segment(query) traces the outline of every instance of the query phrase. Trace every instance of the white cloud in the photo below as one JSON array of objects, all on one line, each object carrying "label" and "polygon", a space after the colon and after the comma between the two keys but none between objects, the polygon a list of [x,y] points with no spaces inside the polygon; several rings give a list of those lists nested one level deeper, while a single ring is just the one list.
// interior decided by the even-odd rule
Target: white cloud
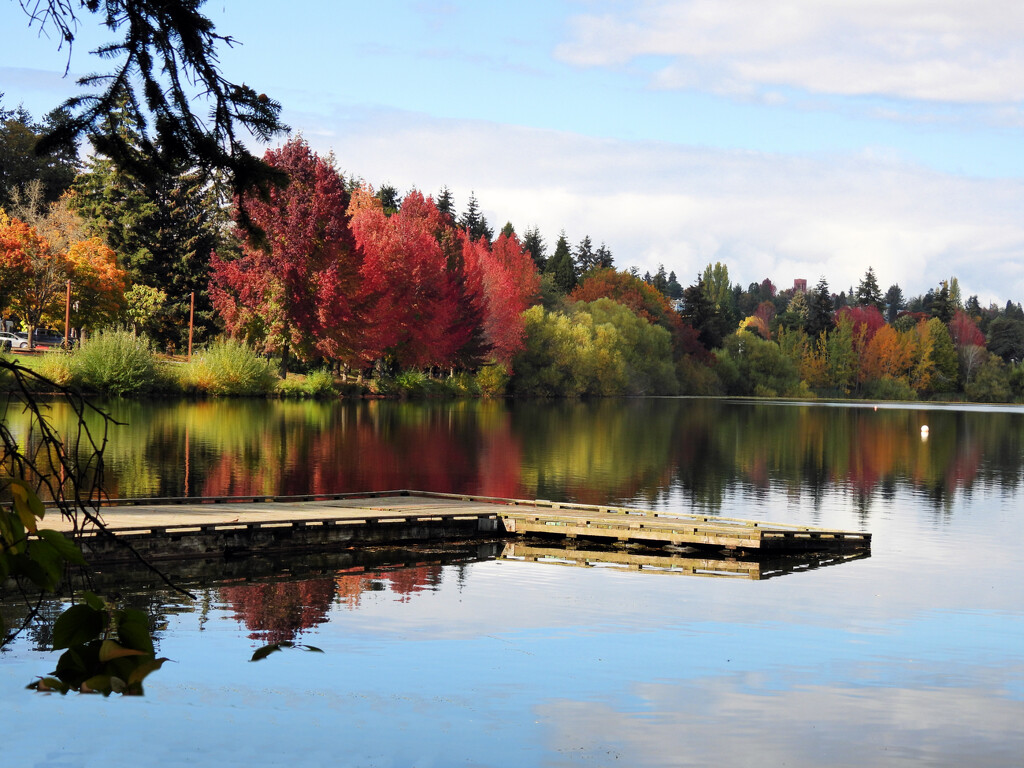
[{"label": "white cloud", "polygon": [[908,295],[920,294],[952,275],[958,276],[965,296],[978,292],[983,301],[1024,300],[1024,275],[1018,264],[1024,254],[1024,181],[982,180],[950,176],[872,154],[804,157],[684,147],[669,144],[598,139],[573,134],[470,121],[444,120],[391,111],[364,110],[343,115],[327,130],[305,134],[318,151],[335,150],[340,167],[378,184],[388,182],[403,190],[413,186],[434,195],[445,184],[452,189],[461,210],[472,189],[495,229],[510,219],[520,232],[537,224],[551,247],[563,227],[573,244],[587,234],[597,243],[606,242],[620,267],[634,265],[653,272],[661,262],[686,285],[708,262],[726,262],[733,280],[743,285],[769,277],[783,288],[800,276],[812,283],[824,275],[835,292],[856,284],[871,265],[884,287],[898,282]]},{"label": "white cloud", "polygon": [[977,103],[1004,103],[1024,100],[1024,5],[1001,0],[803,0],[768,4],[758,0],[652,0],[625,5],[616,12],[575,16],[570,22],[571,37],[555,50],[558,58],[583,67],[621,66],[648,57],[667,61],[653,73],[652,85],[665,88],[702,88],[718,92],[772,95],[773,89],[790,87],[814,93],[851,96],[874,95],[920,100]]}]

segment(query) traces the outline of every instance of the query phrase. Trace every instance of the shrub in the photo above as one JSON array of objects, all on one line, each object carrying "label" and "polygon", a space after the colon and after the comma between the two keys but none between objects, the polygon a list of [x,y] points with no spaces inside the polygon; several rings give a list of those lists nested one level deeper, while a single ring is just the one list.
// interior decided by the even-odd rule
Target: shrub
[{"label": "shrub", "polygon": [[479,396],[486,398],[496,398],[504,396],[510,379],[507,369],[502,364],[485,365],[477,374],[475,378],[476,388]]},{"label": "shrub", "polygon": [[105,330],[97,333],[85,341],[72,356],[70,365],[72,376],[82,387],[92,389],[107,395],[120,396],[139,394],[151,391],[157,387],[158,377],[154,358],[149,340],[125,330]]},{"label": "shrub", "polygon": [[457,397],[475,397],[482,396],[481,385],[477,378],[479,374],[475,376],[467,372],[461,372],[453,375],[446,381],[446,385],[453,395]]},{"label": "shrub", "polygon": [[215,395],[232,396],[244,396],[270,393],[275,387],[277,378],[270,362],[243,343],[233,340],[214,343],[185,366],[181,375],[183,384],[187,389]]},{"label": "shrub", "polygon": [[338,392],[335,386],[333,375],[328,370],[320,369],[307,374],[304,378],[295,377],[278,381],[275,390],[278,396],[292,398],[325,398],[337,396]]},{"label": "shrub", "polygon": [[871,380],[864,385],[864,394],[867,399],[903,401],[910,401],[918,399],[915,391],[905,380],[888,377],[884,377],[879,379]]},{"label": "shrub", "polygon": [[74,358],[71,354],[61,351],[54,351],[45,354],[40,358],[34,368],[37,373],[58,385],[66,387],[76,384],[74,366]]}]

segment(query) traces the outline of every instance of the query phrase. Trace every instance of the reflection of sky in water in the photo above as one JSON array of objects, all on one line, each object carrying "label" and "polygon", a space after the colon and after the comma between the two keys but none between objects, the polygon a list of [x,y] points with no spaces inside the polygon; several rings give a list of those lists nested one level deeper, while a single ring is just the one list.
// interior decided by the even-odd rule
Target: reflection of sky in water
[{"label": "reflection of sky in water", "polygon": [[[159,649],[176,660],[151,677],[144,701],[41,697],[19,690],[32,675],[50,670],[42,656],[24,651],[0,664],[0,700],[21,731],[33,723],[44,743],[14,743],[11,765],[107,765],[145,754],[161,765],[612,765],[864,765],[868,764],[1007,765],[1024,752],[1024,627],[1019,590],[1001,596],[1002,609],[970,610],[954,594],[934,606],[885,599],[871,590],[898,588],[871,576],[898,554],[883,552],[870,559],[759,583],[628,573],[510,562],[475,563],[460,582],[453,567],[445,568],[440,585],[403,603],[390,591],[364,592],[356,610],[334,605],[328,622],[298,638],[322,647],[326,655],[284,652],[256,665],[246,661],[254,642],[228,609],[217,604],[202,624],[198,613],[172,617]],[[56,720],[73,725],[72,731],[49,729]],[[69,733],[86,737],[76,746]]]},{"label": "reflection of sky in water", "polygon": [[[4,765],[95,766],[139,762],[145,765],[429,766],[926,765],[1019,766],[1024,748],[1024,583],[1019,574],[1024,522],[1020,501],[1020,459],[1009,442],[1002,477],[983,474],[938,503],[923,488],[900,480],[888,499],[875,487],[867,516],[858,508],[856,490],[841,477],[828,479],[817,495],[793,490],[801,475],[769,464],[765,475],[738,472],[724,484],[716,513],[725,516],[872,530],[874,540],[871,558],[760,582],[635,573],[512,562],[490,562],[442,569],[440,583],[403,596],[389,588],[361,593],[354,610],[335,600],[324,623],[297,638],[325,649],[324,655],[286,651],[256,665],[247,661],[255,642],[218,595],[205,621],[196,613],[171,615],[159,651],[176,660],[149,678],[145,700],[40,697],[21,690],[34,675],[50,672],[56,657],[29,652],[24,642],[0,659],[0,703],[15,731],[29,736],[7,740]],[[663,483],[655,495],[639,490],[634,504],[686,511],[691,500],[678,478],[690,479],[682,458],[678,474],[638,468],[632,475]],[[565,468],[564,477],[591,477],[597,486],[633,449],[592,457],[581,438],[579,462]],[[534,455],[524,448],[523,475],[545,468],[547,443]],[[993,451],[979,453],[983,471]]]}]

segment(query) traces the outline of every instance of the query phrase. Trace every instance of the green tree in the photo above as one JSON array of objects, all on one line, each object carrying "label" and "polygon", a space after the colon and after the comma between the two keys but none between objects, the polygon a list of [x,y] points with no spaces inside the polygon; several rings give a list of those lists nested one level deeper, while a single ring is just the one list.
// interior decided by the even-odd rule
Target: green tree
[{"label": "green tree", "polygon": [[546,264],[546,271],[552,275],[556,288],[564,294],[569,294],[578,283],[578,276],[570,249],[564,231],[560,235],[553,254]]},{"label": "green tree", "polygon": [[935,318],[939,319],[943,324],[948,324],[952,319],[958,306],[951,297],[950,289],[948,281],[942,281],[938,292],[934,294],[934,298],[929,309],[930,314]]},{"label": "green tree", "polygon": [[522,242],[523,247],[530,253],[535,265],[539,271],[544,271],[547,260],[546,253],[546,245],[543,238],[540,233],[538,228],[535,226],[526,230]]},{"label": "green tree", "polygon": [[[134,175],[107,158],[96,154],[74,184],[72,203],[92,232],[105,239],[118,255],[120,266],[125,269],[132,284],[148,286],[166,295],[166,301],[159,315],[150,326],[160,346],[181,349],[187,345],[191,298],[195,293],[195,343],[203,343],[216,332],[217,324],[208,294],[210,254],[216,251],[225,253],[235,246],[229,235],[229,219],[225,205],[226,187],[220,177],[197,167],[179,167],[176,172],[155,177]],[[114,114],[109,126],[127,136],[134,130],[126,121],[128,115]]]},{"label": "green tree", "polygon": [[459,221],[459,226],[468,231],[471,239],[477,240],[483,237],[490,243],[493,239],[493,231],[489,226],[485,216],[481,213],[475,193],[471,192],[466,209]]},{"label": "green tree", "polygon": [[933,381],[932,390],[949,392],[958,389],[959,369],[959,360],[955,346],[947,326],[941,319],[936,317],[927,322],[927,331],[931,339],[931,352],[935,365],[935,375]]},{"label": "green tree", "polygon": [[574,255],[577,275],[582,276],[597,266],[597,259],[592,244],[591,239],[589,235],[585,235],[576,248]]},{"label": "green tree", "polygon": [[42,124],[35,123],[29,113],[22,108],[5,110],[2,103],[4,93],[0,93],[0,208],[11,210],[17,199],[23,199],[28,193],[28,184],[35,182],[42,183],[40,203],[44,206],[57,200],[69,187],[78,170],[78,147],[76,141],[65,147],[54,148],[48,155],[37,154],[36,149],[41,137],[67,119],[66,111],[58,109],[47,115]]},{"label": "green tree", "polygon": [[[456,217],[454,199],[451,190],[446,186],[444,186],[438,196],[435,203],[439,211],[449,217],[453,223]],[[354,191],[350,189],[349,192]]]},{"label": "green tree", "polygon": [[754,334],[744,330],[730,335],[725,339],[722,348],[715,353],[717,360],[716,368],[728,395],[752,395],[763,397],[797,396],[803,394],[796,364],[784,354],[776,343],[765,340]]},{"label": "green tree", "polygon": [[900,312],[906,308],[906,304],[902,290],[898,284],[894,284],[889,287],[884,297],[885,305],[884,309],[886,320],[889,324],[893,324]]},{"label": "green tree", "polygon": [[607,248],[604,242],[602,242],[595,253],[596,269],[609,269],[614,267],[614,260],[612,252]]},{"label": "green tree", "polygon": [[988,333],[988,350],[1007,362],[1024,360],[1024,321],[1004,316],[1000,316],[991,322]]},{"label": "green tree", "polygon": [[856,304],[860,306],[874,306],[880,311],[884,312],[885,308],[885,302],[872,267],[869,267],[864,277],[858,286],[855,293],[856,300]]},{"label": "green tree", "polygon": [[808,294],[808,310],[804,328],[810,337],[817,338],[823,331],[827,331],[832,327],[834,306],[827,282],[824,277],[821,277],[816,287]]},{"label": "green tree", "polygon": [[697,332],[701,343],[709,350],[721,346],[723,338],[728,331],[724,326],[721,316],[706,289],[703,277],[698,276],[697,282],[684,290],[682,298],[683,306],[681,313],[684,321]]}]

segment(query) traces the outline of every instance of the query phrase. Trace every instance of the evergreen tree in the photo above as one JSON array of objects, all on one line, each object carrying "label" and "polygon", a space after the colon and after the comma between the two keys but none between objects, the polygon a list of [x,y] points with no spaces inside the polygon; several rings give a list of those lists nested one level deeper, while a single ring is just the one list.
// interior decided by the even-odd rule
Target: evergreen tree
[{"label": "evergreen tree", "polygon": [[576,270],[578,275],[584,275],[595,267],[597,264],[596,256],[593,250],[591,238],[587,234],[580,242],[575,251],[575,260]]},{"label": "evergreen tree", "polygon": [[664,295],[667,295],[668,285],[668,277],[664,265],[659,264],[659,267],[653,279],[652,284],[654,288]]},{"label": "evergreen tree", "polygon": [[700,342],[708,349],[713,349],[721,346],[724,335],[719,316],[714,303],[708,293],[702,276],[698,275],[696,283],[684,289],[682,297],[683,305],[681,316],[688,325],[698,332]]},{"label": "evergreen tree", "polygon": [[41,124],[35,122],[28,111],[22,108],[7,110],[2,107],[3,94],[0,92],[0,207],[10,211],[16,198],[26,195],[28,184],[35,181],[42,182],[42,194],[40,202],[43,206],[56,201],[67,189],[73,181],[79,166],[77,144],[57,148],[44,157],[36,154],[36,145],[44,134],[57,128],[68,119],[67,113],[60,109],[50,112]]},{"label": "evergreen tree", "polygon": [[885,300],[882,295],[875,275],[872,267],[869,267],[864,277],[858,286],[855,293],[855,301],[858,306],[874,306],[881,312],[885,310]]},{"label": "evergreen tree", "polygon": [[578,277],[568,243],[563,230],[560,235],[556,245],[554,253],[547,263],[546,271],[553,276],[556,288],[564,294],[569,294],[578,283]]},{"label": "evergreen tree", "polygon": [[511,222],[509,221],[501,228],[500,235],[507,237],[511,237],[516,235],[515,230]]},{"label": "evergreen tree", "polygon": [[467,207],[459,221],[460,226],[468,231],[472,240],[477,240],[483,237],[490,243],[493,239],[493,231],[488,225],[486,218],[480,211],[478,202],[475,193],[471,192]]},{"label": "evergreen tree", "polygon": [[603,241],[595,253],[596,267],[600,269],[608,269],[614,267],[614,260],[611,252],[606,246]]},{"label": "evergreen tree", "polygon": [[378,191],[376,196],[381,202],[385,214],[389,216],[393,215],[399,211],[401,203],[401,197],[397,188],[390,184],[384,183]]},{"label": "evergreen tree", "polygon": [[453,223],[456,218],[453,195],[448,187],[444,186],[438,196],[436,202],[436,206],[440,212],[448,216]]},{"label": "evergreen tree", "polygon": [[[187,347],[191,293],[195,293],[195,343],[201,343],[216,330],[216,322],[208,294],[210,254],[216,250],[223,252],[230,250],[229,223],[225,206],[226,188],[221,178],[198,168],[180,167],[172,173],[140,178],[120,169],[108,158],[96,154],[73,185],[73,205],[93,233],[105,239],[118,256],[120,266],[127,271],[129,283],[148,286],[167,294],[161,317],[155,321],[156,341],[162,346]],[[123,135],[131,133],[131,127],[117,115],[111,117]]]},{"label": "evergreen tree", "polygon": [[817,338],[822,332],[830,329],[833,324],[834,303],[825,278],[821,277],[816,287],[808,294],[808,308],[807,317],[804,328],[811,338]]},{"label": "evergreen tree", "polygon": [[683,293],[683,289],[677,279],[675,272],[672,270],[669,274],[668,279],[666,293],[671,299],[678,299],[682,297]]},{"label": "evergreen tree", "polygon": [[893,324],[899,314],[906,306],[902,290],[898,284],[894,284],[889,287],[884,297],[885,303],[885,308],[884,308],[886,319],[889,324]]},{"label": "evergreen tree", "polygon": [[546,245],[540,233],[538,228],[535,226],[526,230],[522,243],[523,247],[530,253],[535,265],[539,271],[543,271],[547,260],[546,255]]}]

